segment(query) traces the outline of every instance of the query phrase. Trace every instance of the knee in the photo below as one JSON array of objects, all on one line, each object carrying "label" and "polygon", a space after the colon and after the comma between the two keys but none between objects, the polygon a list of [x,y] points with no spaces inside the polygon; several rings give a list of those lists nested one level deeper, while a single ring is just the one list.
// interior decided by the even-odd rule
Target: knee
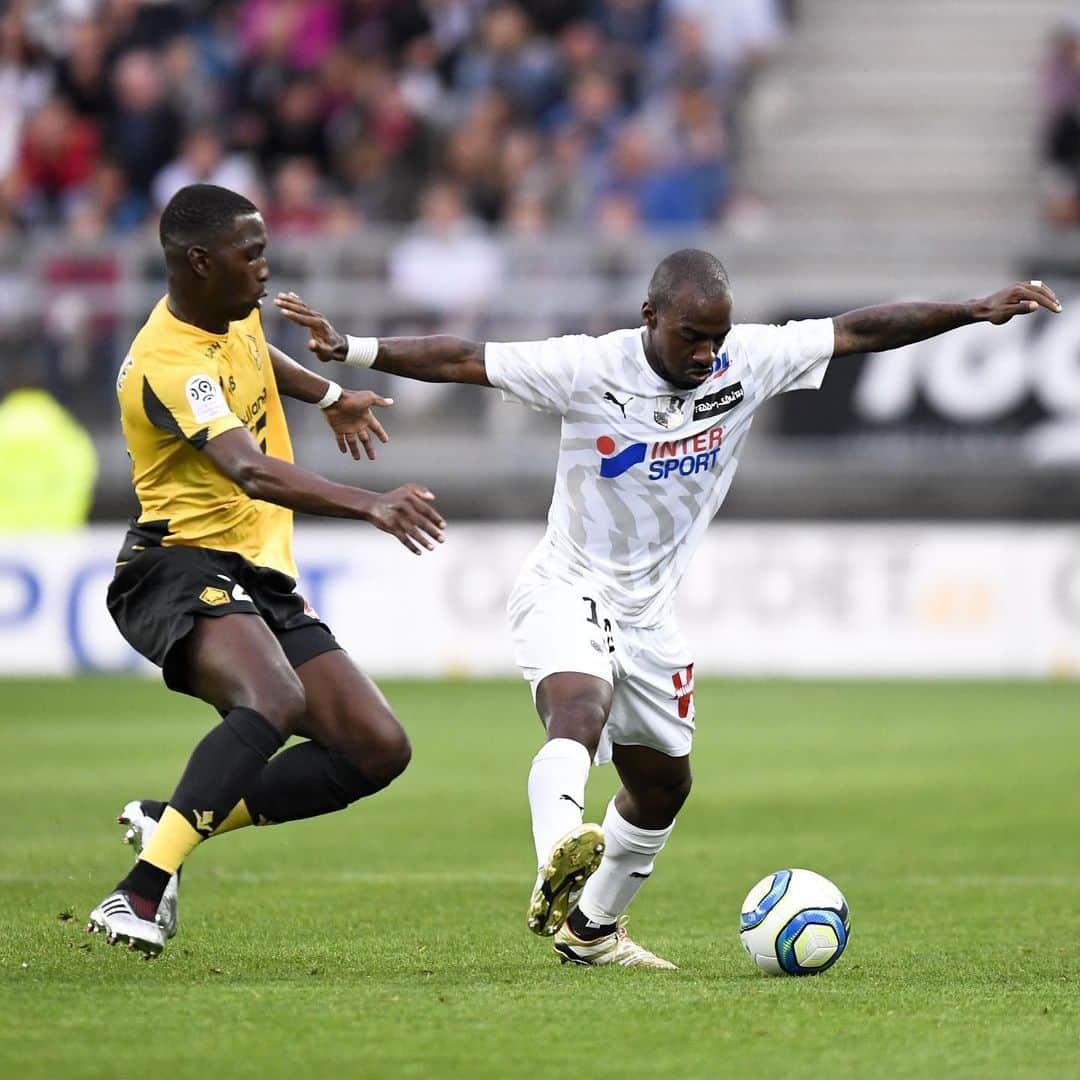
[{"label": "knee", "polygon": [[692,776],[687,776],[658,784],[651,793],[653,803],[662,814],[672,820],[676,817],[688,798],[692,787]]},{"label": "knee", "polygon": [[411,761],[412,751],[410,740],[404,730],[398,725],[396,732],[381,739],[370,755],[364,768],[369,780],[380,789],[386,787],[405,771]]},{"label": "knee", "polygon": [[595,754],[607,717],[607,710],[603,704],[589,698],[574,698],[554,706],[544,718],[545,724],[549,738],[568,738],[583,744],[591,754]]},{"label": "knee", "polygon": [[283,675],[252,689],[244,703],[248,707],[260,713],[286,737],[300,730],[306,713],[307,706],[304,688],[298,677],[290,672],[291,677]]},{"label": "knee", "polygon": [[638,823],[642,828],[659,829],[666,828],[673,822],[688,798],[692,787],[692,778],[688,775],[676,779],[655,781],[642,788],[628,792],[632,805],[632,812]]},{"label": "knee", "polygon": [[692,789],[692,777],[688,774],[686,777],[674,783],[667,788],[667,797],[672,808],[671,812],[673,817],[679,812],[687,800]]},{"label": "knee", "polygon": [[412,749],[408,736],[396,718],[390,713],[386,713],[378,724],[366,723],[362,738],[344,737],[340,750],[359,772],[367,783],[369,793],[386,787],[405,771],[411,761]]}]

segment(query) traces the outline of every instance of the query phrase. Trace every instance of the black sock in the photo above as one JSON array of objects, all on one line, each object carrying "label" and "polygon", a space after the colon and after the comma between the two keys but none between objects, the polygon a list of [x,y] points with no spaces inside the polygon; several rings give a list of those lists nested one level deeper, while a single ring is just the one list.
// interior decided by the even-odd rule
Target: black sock
[{"label": "black sock", "polygon": [[280,823],[319,816],[343,809],[353,802],[378,790],[340,751],[309,741],[288,748],[271,759],[244,794],[244,801],[255,824]]},{"label": "black sock", "polygon": [[[204,736],[193,752],[169,804],[204,840],[221,823],[266,766],[266,762],[282,745],[283,739],[276,729],[258,712],[242,707],[231,710],[221,723]],[[172,871],[148,864],[141,856],[135,867],[117,886],[158,905]],[[160,832],[155,836],[154,847],[159,850],[163,841],[173,849],[170,858],[164,865],[178,867],[198,840],[174,828],[167,817],[159,829],[166,829],[170,839]]]},{"label": "black sock", "polygon": [[567,921],[568,929],[581,941],[592,941],[609,935],[617,929],[617,923],[601,925],[592,924],[576,905],[568,916]]},{"label": "black sock", "polygon": [[277,730],[258,712],[244,707],[230,710],[221,723],[207,734],[195,749],[168,805],[182,814],[195,829],[206,838],[222,822],[264,769],[268,761],[280,748],[284,740]]},{"label": "black sock", "polygon": [[160,821],[162,815],[165,809],[168,804],[163,801],[151,799],[143,799],[139,801],[142,812],[155,821]]},{"label": "black sock", "polygon": [[126,890],[131,896],[132,906],[141,917],[153,920],[159,903],[170,878],[170,873],[140,859],[134,865],[126,877],[118,884],[117,888]]}]

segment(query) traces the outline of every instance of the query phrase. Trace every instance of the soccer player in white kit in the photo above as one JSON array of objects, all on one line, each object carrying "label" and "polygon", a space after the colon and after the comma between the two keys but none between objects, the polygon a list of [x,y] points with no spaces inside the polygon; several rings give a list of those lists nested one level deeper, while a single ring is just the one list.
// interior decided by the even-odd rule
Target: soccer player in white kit
[{"label": "soccer player in white kit", "polygon": [[[905,303],[864,308],[829,319],[790,322],[783,326],[732,324],[732,291],[722,264],[707,252],[692,249],[672,253],[655,269],[642,310],[643,326],[595,337],[571,336],[526,343],[480,344],[446,336],[386,339],[344,337],[294,294],[280,294],[275,303],[286,316],[309,329],[316,356],[422,380],[496,386],[507,400],[562,416],[561,445],[547,531],[517,578],[508,607],[518,664],[529,684],[548,738],[533,760],[527,785],[539,871],[528,908],[528,924],[535,933],[554,936],[554,947],[564,960],[589,965],[675,967],[628,938],[623,917],[666,843],[691,786],[690,754],[695,724],[693,657],[672,617],[675,592],[696,545],[726,497],[757,407],[780,392],[818,388],[833,357],[893,349],[981,320],[1001,324],[1041,307],[1059,313],[1061,304],[1041,281],[1014,285],[981,300],[958,303]],[[600,826],[582,821],[589,765],[613,761],[622,782]]]}]

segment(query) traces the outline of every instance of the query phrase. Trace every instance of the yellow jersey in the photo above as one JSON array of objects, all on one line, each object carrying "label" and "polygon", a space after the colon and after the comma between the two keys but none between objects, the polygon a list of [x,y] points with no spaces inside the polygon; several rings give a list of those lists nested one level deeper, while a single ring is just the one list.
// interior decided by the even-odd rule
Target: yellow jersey
[{"label": "yellow jersey", "polygon": [[201,452],[207,441],[231,429],[246,426],[266,454],[292,462],[292,448],[258,309],[242,320],[230,323],[226,334],[211,333],[175,318],[163,297],[137,335],[119,371],[117,386],[122,426],[132,464],[134,487],[142,510],[133,528],[147,544],[182,545],[235,552],[258,566],[269,567],[297,577],[292,552],[292,512],[286,508],[250,498]]}]

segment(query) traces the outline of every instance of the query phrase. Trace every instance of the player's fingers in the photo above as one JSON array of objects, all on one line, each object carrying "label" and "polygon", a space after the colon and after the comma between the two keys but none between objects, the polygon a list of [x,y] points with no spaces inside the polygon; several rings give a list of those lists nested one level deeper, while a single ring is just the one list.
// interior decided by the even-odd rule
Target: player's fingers
[{"label": "player's fingers", "polygon": [[1022,286],[1023,294],[1037,302],[1041,306],[1054,313],[1059,313],[1062,309],[1061,303],[1053,291],[1040,280],[1033,280]]},{"label": "player's fingers", "polygon": [[[361,440],[353,433],[348,433],[347,438],[353,459],[359,461],[363,455],[361,449]],[[368,456],[372,457],[369,451]]]},{"label": "player's fingers", "polygon": [[422,554],[421,550],[406,533],[399,530],[395,530],[395,534],[400,542],[411,552],[416,555]]},{"label": "player's fingers", "polygon": [[275,298],[275,304],[281,307],[291,309],[302,313],[311,314],[317,314],[300,296],[293,292],[278,292]]},{"label": "player's fingers", "polygon": [[413,515],[409,522],[408,529],[410,537],[429,551],[435,550],[435,541],[441,542],[441,537],[438,532],[433,526]]},{"label": "player's fingers", "polygon": [[389,442],[389,437],[377,419],[373,415],[369,414],[369,429],[381,442],[385,443]]},{"label": "player's fingers", "polygon": [[443,531],[446,527],[446,521],[431,504],[414,499],[411,505],[412,509],[418,520],[422,521],[427,532],[441,540]]},{"label": "player's fingers", "polygon": [[336,437],[337,443],[339,450],[342,454],[348,453],[348,448],[346,439],[343,434],[337,434]]},{"label": "player's fingers", "polygon": [[308,327],[314,327],[322,320],[322,316],[305,308],[298,308],[284,301],[280,297],[275,300],[275,304],[279,309],[284,317],[300,325]]},{"label": "player's fingers", "polygon": [[418,512],[414,511],[411,518],[413,535],[421,539],[427,546],[433,547],[428,540],[429,536],[433,540],[442,543],[444,539],[443,531],[437,522],[432,521]]},{"label": "player's fingers", "polygon": [[373,398],[372,404],[382,407],[389,407],[394,405],[394,399],[381,397],[376,394]]},{"label": "player's fingers", "polygon": [[[369,433],[365,430],[361,430],[357,435],[358,441],[363,444],[364,451],[369,460],[375,460],[376,456],[376,452]],[[359,461],[359,449],[353,454]]]},{"label": "player's fingers", "polygon": [[418,485],[411,484],[406,486],[406,492],[415,507],[426,515],[441,519],[440,515],[433,505],[435,497],[430,490]]}]

